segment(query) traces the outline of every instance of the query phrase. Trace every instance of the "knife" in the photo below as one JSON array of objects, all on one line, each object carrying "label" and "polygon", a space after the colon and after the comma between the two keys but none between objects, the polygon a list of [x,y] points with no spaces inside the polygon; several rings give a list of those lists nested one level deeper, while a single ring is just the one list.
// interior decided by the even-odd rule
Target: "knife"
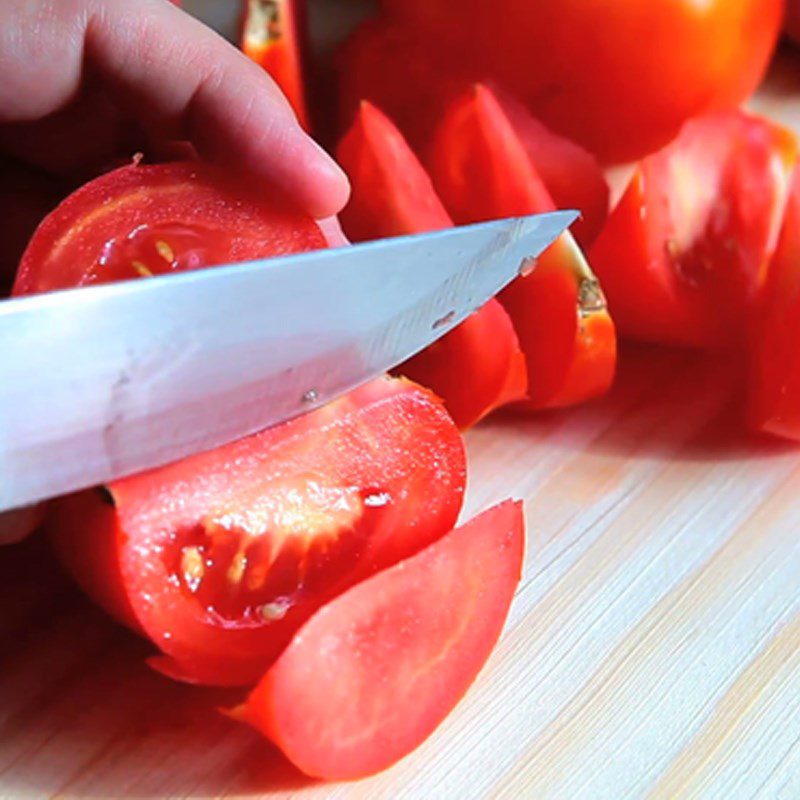
[{"label": "knife", "polygon": [[155,467],[223,444],[311,410],[394,367],[451,330],[507,284],[577,218],[576,212],[562,211],[178,274],[0,301],[0,512]]}]

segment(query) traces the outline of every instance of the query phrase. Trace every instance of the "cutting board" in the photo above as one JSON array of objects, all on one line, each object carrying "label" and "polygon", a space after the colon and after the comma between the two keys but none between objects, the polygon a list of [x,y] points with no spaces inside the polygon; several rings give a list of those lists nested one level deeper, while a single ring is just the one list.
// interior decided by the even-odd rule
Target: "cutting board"
[{"label": "cutting board", "polygon": [[[525,499],[529,538],[524,573],[501,641],[468,695],[435,734],[412,755],[379,776],[352,784],[320,784],[304,778],[259,736],[216,713],[226,694],[178,685],[153,673],[143,664],[150,648],[88,604],[50,560],[44,543],[37,540],[0,551],[0,794],[4,797],[265,797],[332,798],[675,798],[800,798],[800,450],[777,442],[747,438],[740,429],[738,362],[646,348],[626,348],[612,395],[584,408],[527,417],[498,415],[467,434],[471,477],[465,516],[509,496]],[[800,61],[785,56],[755,103],[793,123],[800,123]]]}]

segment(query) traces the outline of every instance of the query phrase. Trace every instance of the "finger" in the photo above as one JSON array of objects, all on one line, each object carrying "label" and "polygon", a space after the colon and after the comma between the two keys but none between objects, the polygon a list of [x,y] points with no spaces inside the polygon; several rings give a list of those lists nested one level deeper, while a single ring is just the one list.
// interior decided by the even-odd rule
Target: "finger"
[{"label": "finger", "polygon": [[96,0],[94,11],[87,24],[86,47],[87,62],[116,85],[145,116],[144,122],[166,127],[169,137],[189,139],[204,158],[233,166],[250,180],[275,183],[317,217],[337,213],[348,197],[347,180],[336,164],[301,130],[287,101],[267,74],[210,29],[162,0],[131,4],[126,0]]},{"label": "finger", "polygon": [[[276,186],[317,217],[338,213],[348,196],[347,180],[332,160],[300,129],[286,100],[266,73],[211,30],[163,0],[38,0],[12,0],[0,12],[0,68],[5,85],[0,87],[0,120],[33,120],[58,110],[76,96],[87,73],[114,92],[125,111],[130,111],[150,136],[190,140],[202,157],[227,165],[258,185]],[[6,32],[10,26],[26,32],[15,36]]]}]

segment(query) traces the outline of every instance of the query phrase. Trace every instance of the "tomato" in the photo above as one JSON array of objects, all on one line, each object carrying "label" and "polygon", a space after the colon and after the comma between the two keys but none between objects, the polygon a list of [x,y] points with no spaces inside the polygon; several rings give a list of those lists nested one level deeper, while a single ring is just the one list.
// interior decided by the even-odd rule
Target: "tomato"
[{"label": "tomato", "polygon": [[770,265],[769,274],[751,337],[748,391],[748,412],[751,425],[754,429],[791,439],[800,440],[800,355],[797,344],[800,334],[800,171],[795,171],[794,178],[777,249]]},{"label": "tomato", "polygon": [[625,193],[589,255],[608,296],[611,312],[623,335],[642,340],[698,347],[717,348],[740,344],[747,329],[749,312],[764,284],[769,259],[775,247],[786,204],[790,175],[798,154],[794,136],[769,121],[737,111],[713,113],[687,123],[677,140],[640,163]]},{"label": "tomato", "polygon": [[377,380],[310,414],[204,454],[57,501],[48,523],[57,551],[87,592],[118,619],[148,636],[164,654],[153,665],[183,680],[220,685],[246,685],[256,681],[289,641],[293,633],[316,609],[349,586],[432,543],[452,527],[460,508],[466,474],[461,438],[440,404],[428,393],[410,383],[389,378]]},{"label": "tomato", "polygon": [[411,558],[361,583],[316,613],[296,635],[289,646],[234,715],[249,722],[273,740],[296,766],[309,775],[329,779],[354,779],[381,771],[409,753],[428,737],[471,686],[500,635],[521,571],[524,542],[521,504],[508,501],[484,513]]},{"label": "tomato", "polygon": [[292,106],[301,125],[308,130],[309,124],[303,74],[301,39],[303,6],[301,0],[244,0],[241,48],[245,54],[269,72]]},{"label": "tomato", "polygon": [[368,101],[362,101],[352,124],[336,149],[337,160],[345,170],[351,182],[351,198],[340,217],[344,231],[351,240],[359,241],[438,230],[451,227],[453,223],[435,191],[428,175],[400,132],[386,115]]},{"label": "tomato", "polygon": [[[613,323],[608,314],[602,290],[571,235],[566,233],[538,259],[537,265],[498,295],[511,318],[527,363],[528,387],[526,404],[533,408],[559,407],[586,400],[606,392],[613,379],[616,360],[616,337]],[[429,159],[431,175],[443,201],[459,223],[552,211],[554,202],[526,154],[525,148],[500,104],[486,87],[478,85],[454,101],[435,133]]]},{"label": "tomato", "polygon": [[[452,222],[435,191],[427,174],[400,132],[386,116],[367,101],[360,106],[353,124],[337,149],[338,160],[350,177],[352,190],[350,202],[342,214],[344,229],[351,238],[360,240],[423,232],[450,227]],[[430,388],[445,401],[446,407],[459,427],[467,428],[496,408],[524,396],[527,381],[524,361],[510,318],[494,298],[450,333],[398,368],[399,372]]]},{"label": "tomato", "polygon": [[[367,20],[339,55],[341,116],[344,125],[349,127],[363,100],[373,101],[391,116],[415,150],[424,155],[428,150],[436,125],[450,103],[469,89],[480,74],[472,74],[468,63],[459,68],[440,62],[437,47],[425,46],[412,33],[376,20]],[[593,241],[602,226],[608,211],[608,187],[596,159],[580,146],[554,133],[532,116],[526,107],[496,85],[494,90],[546,187],[559,207],[581,209],[582,219],[574,225],[574,234],[583,245]],[[391,71],[386,71],[386,62],[401,61],[410,83],[397,85]],[[409,87],[424,87],[424,92],[414,91],[411,97]]]},{"label": "tomato", "polygon": [[572,225],[571,232],[582,247],[588,246],[596,239],[606,219],[609,208],[609,188],[598,162],[590,153],[570,140],[554,133],[533,116],[525,106],[510,95],[495,88],[494,93],[539,176],[557,208],[573,208],[581,211],[581,218]]},{"label": "tomato", "polygon": [[800,42],[800,2],[797,0],[788,0],[787,5],[784,29],[787,35],[796,43]]},{"label": "tomato", "polygon": [[135,164],[117,169],[89,183],[69,196],[40,224],[22,258],[14,287],[14,294],[27,294],[208,266],[324,247],[325,239],[315,222],[308,216],[293,210],[276,197],[255,196],[253,190],[233,181],[210,166],[192,162],[150,165]]},{"label": "tomato", "polygon": [[[785,0],[617,0],[612,6],[601,0],[560,0],[556,2],[531,2],[527,0],[500,0],[488,6],[483,0],[383,0],[393,27],[412,32],[422,50],[435,50],[437,62],[446,64],[451,72],[460,72],[468,54],[472,80],[492,79],[522,100],[545,125],[583,145],[606,161],[626,161],[643,156],[670,141],[685,120],[706,110],[736,106],[751,94],[763,76],[780,31]],[[381,80],[399,94],[404,92],[408,108],[414,108],[414,98],[425,93],[425,85],[408,82],[417,68],[388,54],[381,66]],[[369,97],[380,103],[382,96]]]}]

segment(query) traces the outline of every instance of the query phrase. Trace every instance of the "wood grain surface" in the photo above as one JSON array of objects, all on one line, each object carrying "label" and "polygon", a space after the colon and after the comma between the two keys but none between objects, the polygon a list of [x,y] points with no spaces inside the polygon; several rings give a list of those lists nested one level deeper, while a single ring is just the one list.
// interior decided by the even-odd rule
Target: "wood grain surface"
[{"label": "wood grain surface", "polygon": [[[739,425],[739,363],[683,353],[627,348],[612,396],[582,409],[530,417],[497,416],[467,435],[471,472],[466,515],[508,496],[525,498],[529,535],[524,576],[500,644],[464,701],[420,750],[378,777],[351,784],[320,784],[304,778],[258,735],[218,715],[216,707],[231,700],[226,694],[181,686],[153,673],[142,663],[149,647],[92,608],[55,568],[41,540],[0,551],[0,796],[124,798],[209,797],[399,798],[775,798],[800,799],[800,452],[788,445],[745,437]],[[792,121],[800,66],[785,58],[769,88],[756,102]]]}]

